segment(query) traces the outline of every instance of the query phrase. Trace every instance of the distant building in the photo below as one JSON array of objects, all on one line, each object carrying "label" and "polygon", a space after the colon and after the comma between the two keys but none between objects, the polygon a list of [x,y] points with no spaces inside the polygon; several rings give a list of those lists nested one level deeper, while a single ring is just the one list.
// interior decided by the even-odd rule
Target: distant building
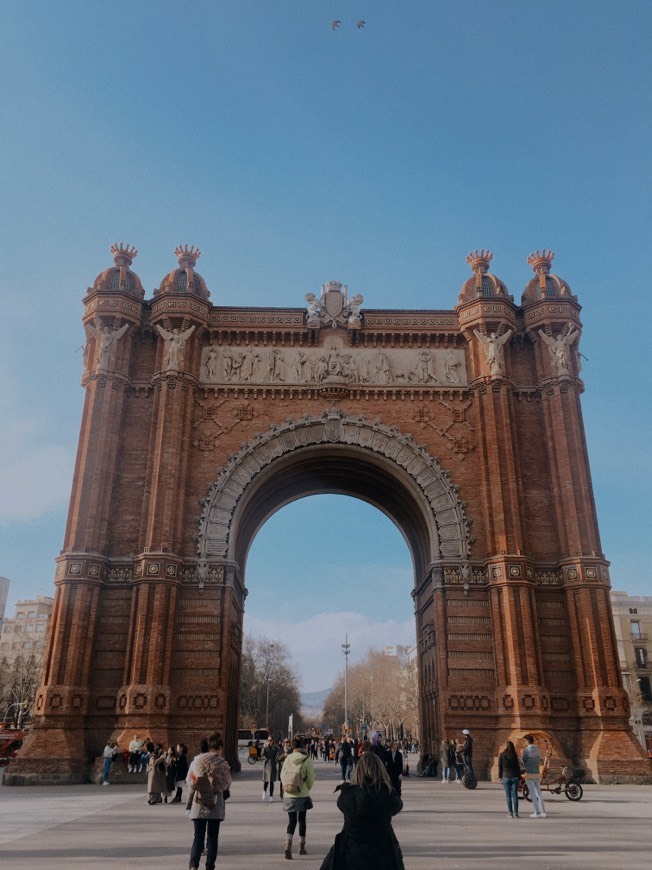
[{"label": "distant building", "polygon": [[9,579],[5,577],[0,577],[0,632],[1,630],[4,618],[10,583]]},{"label": "distant building", "polygon": [[612,591],[611,598],[624,689],[629,693],[631,712],[631,724],[637,738],[650,755],[652,753],[652,663],[648,652],[652,630],[652,596],[633,596],[621,591]]},{"label": "distant building", "polygon": [[0,637],[0,660],[6,659],[10,666],[21,654],[25,659],[33,655],[37,659],[41,658],[45,650],[49,622],[54,602],[54,598],[38,595],[35,599],[16,602],[16,613],[14,618],[4,620]]}]

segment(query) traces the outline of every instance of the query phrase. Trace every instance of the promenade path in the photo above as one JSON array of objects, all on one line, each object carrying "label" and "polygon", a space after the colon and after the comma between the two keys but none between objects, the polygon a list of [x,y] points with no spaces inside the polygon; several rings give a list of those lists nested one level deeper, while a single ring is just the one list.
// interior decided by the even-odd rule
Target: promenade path
[{"label": "promenade path", "polygon": [[[473,793],[455,784],[442,784],[439,780],[410,777],[403,784],[404,811],[393,822],[404,853],[406,870],[432,870],[436,868],[501,868],[515,864],[520,868],[563,870],[570,868],[626,868],[634,870],[652,867],[652,788],[648,786],[586,786],[583,800],[573,804],[563,796],[547,796],[548,819],[529,819],[530,803],[524,806],[522,820],[507,819],[503,789],[498,783],[481,783]],[[184,804],[147,806],[143,785],[133,785],[0,788],[0,867],[15,870],[72,870],[89,867],[187,870],[193,824],[184,816]],[[307,857],[295,855],[291,865],[283,856],[286,817],[281,802],[261,802],[261,765],[246,765],[235,778],[220,835],[218,866],[224,870],[282,868],[317,870],[342,823],[332,790],[339,780],[334,764],[316,763],[317,781],[312,792],[315,806],[308,814]]]}]

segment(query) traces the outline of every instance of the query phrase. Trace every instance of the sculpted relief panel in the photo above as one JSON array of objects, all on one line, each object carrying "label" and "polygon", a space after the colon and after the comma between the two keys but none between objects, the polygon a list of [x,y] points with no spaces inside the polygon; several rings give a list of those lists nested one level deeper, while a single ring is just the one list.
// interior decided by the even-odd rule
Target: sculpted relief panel
[{"label": "sculpted relief panel", "polygon": [[465,355],[463,349],[364,349],[333,346],[317,348],[287,348],[252,346],[234,348],[227,346],[209,345],[202,350],[200,381],[205,384],[228,385],[311,385],[327,383],[341,383],[374,386],[436,386],[449,388],[467,385]]}]

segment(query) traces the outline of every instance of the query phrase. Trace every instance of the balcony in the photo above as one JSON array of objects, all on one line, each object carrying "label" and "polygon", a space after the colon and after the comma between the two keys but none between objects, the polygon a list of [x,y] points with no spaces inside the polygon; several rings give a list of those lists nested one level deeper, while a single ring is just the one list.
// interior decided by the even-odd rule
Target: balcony
[{"label": "balcony", "polygon": [[631,633],[630,636],[632,643],[636,644],[644,642],[647,642],[648,638],[648,633]]}]

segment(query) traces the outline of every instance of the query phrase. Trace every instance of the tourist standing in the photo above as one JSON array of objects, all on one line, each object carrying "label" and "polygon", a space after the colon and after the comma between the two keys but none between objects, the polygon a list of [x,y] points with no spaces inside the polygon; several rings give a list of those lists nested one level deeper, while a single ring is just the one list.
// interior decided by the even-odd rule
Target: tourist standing
[{"label": "tourist standing", "polygon": [[498,761],[499,765],[498,774],[504,788],[508,810],[507,817],[514,818],[519,818],[519,810],[518,785],[521,777],[519,760],[513,742],[507,739],[505,748],[499,755]]},{"label": "tourist standing", "polygon": [[532,799],[534,811],[530,816],[534,818],[545,818],[546,815],[544,803],[540,785],[540,774],[541,756],[540,751],[534,743],[534,736],[531,734],[525,734],[524,739],[528,742],[521,756],[521,760],[526,773],[528,789]]},{"label": "tourist standing", "polygon": [[162,803],[162,793],[166,790],[165,771],[165,757],[163,753],[162,747],[156,747],[150,741],[147,745],[148,757],[147,777],[148,804],[151,805]]},{"label": "tourist standing", "polygon": [[101,784],[105,786],[110,785],[109,780],[109,776],[112,763],[114,759],[118,754],[118,748],[115,740],[109,740],[103,751],[103,767],[101,780]]},{"label": "tourist standing", "polygon": [[445,738],[441,741],[440,754],[440,761],[442,769],[442,782],[448,783],[450,780],[451,766],[451,746],[449,741]]},{"label": "tourist standing", "polygon": [[366,751],[360,757],[355,771],[353,783],[344,783],[339,786],[340,794],[337,801],[338,808],[344,815],[343,830],[335,837],[335,842],[322,864],[320,870],[404,870],[402,853],[391,823],[392,817],[401,811],[403,804],[401,798],[392,787],[386,768],[377,755]]},{"label": "tourist standing", "polygon": [[195,757],[190,766],[187,779],[193,793],[190,815],[194,825],[194,837],[190,855],[189,870],[198,870],[206,837],[206,870],[214,870],[216,862],[220,824],[225,817],[225,801],[224,792],[231,786],[231,776],[228,763],[223,757],[223,741],[219,734],[213,734],[208,738],[209,751]]},{"label": "tourist standing", "polygon": [[305,750],[303,739],[297,737],[292,740],[293,751],[286,757],[281,772],[281,779],[284,794],[283,808],[288,814],[288,821],[285,854],[285,859],[292,859],[292,841],[298,822],[299,828],[299,855],[306,855],[306,812],[313,807],[310,791],[315,780],[314,767]]}]

